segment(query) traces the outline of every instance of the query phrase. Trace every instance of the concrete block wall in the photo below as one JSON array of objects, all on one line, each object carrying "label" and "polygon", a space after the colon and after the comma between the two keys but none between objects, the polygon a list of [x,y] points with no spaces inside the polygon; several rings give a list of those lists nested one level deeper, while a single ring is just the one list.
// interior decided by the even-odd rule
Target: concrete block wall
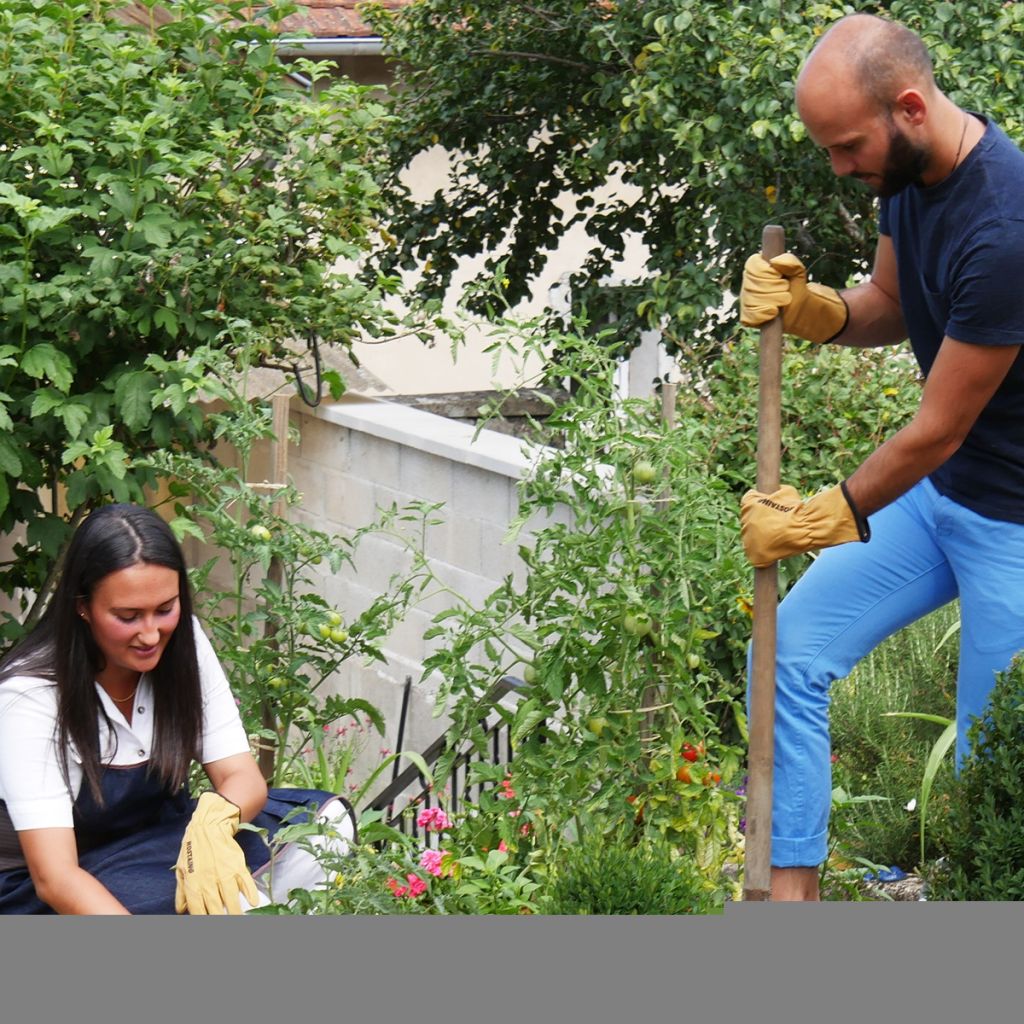
[{"label": "concrete block wall", "polygon": [[[424,550],[437,577],[477,606],[510,574],[520,582],[525,574],[516,543],[501,543],[518,508],[516,486],[532,462],[520,439],[484,429],[474,440],[474,427],[396,403],[352,397],[312,410],[294,401],[291,420],[301,439],[288,453],[288,474],[303,496],[300,517],[308,524],[329,533],[349,536],[375,519],[379,509],[419,501],[442,504],[434,517],[440,522],[427,528]],[[405,678],[412,676],[413,683],[403,748],[422,751],[443,729],[448,719],[433,714],[437,680],[421,679],[423,660],[440,640],[423,640],[434,615],[451,605],[451,597],[441,594],[429,598],[410,611],[383,646],[387,664],[347,662],[331,685],[340,694],[365,697],[382,710],[389,731],[379,745],[375,739],[364,755],[364,769],[377,760],[379,746],[395,750]],[[397,540],[373,533],[360,539],[353,565],[321,578],[322,594],[348,621],[385,589],[392,574],[409,567],[410,557]]]}]

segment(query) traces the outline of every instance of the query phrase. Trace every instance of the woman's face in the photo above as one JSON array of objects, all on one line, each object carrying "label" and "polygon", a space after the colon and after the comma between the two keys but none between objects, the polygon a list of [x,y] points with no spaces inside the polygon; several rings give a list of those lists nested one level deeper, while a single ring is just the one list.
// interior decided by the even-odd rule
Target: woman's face
[{"label": "woman's face", "polygon": [[141,673],[154,669],[179,621],[180,613],[178,572],[165,566],[139,563],[105,576],[94,589],[91,598],[79,600],[78,612],[89,625],[94,639],[104,659],[104,666],[97,676],[99,682],[132,684]]}]

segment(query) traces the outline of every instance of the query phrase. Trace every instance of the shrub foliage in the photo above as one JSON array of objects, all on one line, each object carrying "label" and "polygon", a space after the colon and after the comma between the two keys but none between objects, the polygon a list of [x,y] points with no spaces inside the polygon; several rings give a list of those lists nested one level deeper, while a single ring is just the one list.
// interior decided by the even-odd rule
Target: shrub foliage
[{"label": "shrub foliage", "polygon": [[960,784],[954,788],[940,843],[945,851],[944,869],[935,872],[933,898],[962,901],[1024,901],[1024,707],[1024,658],[1018,656],[1009,669],[998,677],[985,714],[974,722],[970,730],[971,752],[961,766]]},{"label": "shrub foliage", "polygon": [[[358,255],[375,229],[381,150],[375,145],[385,113],[357,87],[340,80],[314,99],[288,78],[270,40],[278,19],[295,5],[264,8],[262,24],[246,17],[251,5],[194,0],[174,4],[174,20],[144,26],[117,21],[114,0],[10,0],[0,7],[0,532],[25,527],[11,561],[0,567],[0,591],[42,592],[76,519],[101,499],[138,500],[153,472],[128,466],[128,456],[203,441],[202,416],[188,394],[177,404],[159,398],[160,377],[145,361],[149,354],[169,360],[207,344],[287,367],[312,336],[345,346],[363,327],[385,333],[389,326],[377,300],[383,283],[362,284],[332,269],[338,258]],[[313,78],[323,73],[307,61],[302,68]],[[20,628],[8,619],[8,636]]]}]

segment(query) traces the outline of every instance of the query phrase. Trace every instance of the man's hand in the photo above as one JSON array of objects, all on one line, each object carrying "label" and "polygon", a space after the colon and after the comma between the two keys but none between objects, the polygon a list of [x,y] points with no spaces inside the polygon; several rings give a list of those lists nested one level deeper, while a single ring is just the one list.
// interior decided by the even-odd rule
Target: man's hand
[{"label": "man's hand", "polygon": [[784,557],[858,540],[867,541],[871,535],[866,519],[860,518],[842,484],[804,501],[793,487],[785,485],[768,495],[751,489],[741,500],[741,537],[748,560],[757,568],[765,568]]},{"label": "man's hand", "polygon": [[186,828],[175,869],[177,878],[175,908],[177,913],[241,915],[240,892],[253,907],[258,905],[259,897],[241,848],[234,839],[239,826],[240,812],[238,807],[215,792],[205,792],[200,796],[191,820]]},{"label": "man's hand", "polygon": [[842,332],[848,320],[848,308],[836,289],[808,282],[805,268],[799,259],[791,253],[785,253],[766,262],[760,254],[750,256],[745,265],[740,297],[741,321],[745,326],[755,327],[771,321],[781,310],[785,332],[814,342],[827,342]]}]

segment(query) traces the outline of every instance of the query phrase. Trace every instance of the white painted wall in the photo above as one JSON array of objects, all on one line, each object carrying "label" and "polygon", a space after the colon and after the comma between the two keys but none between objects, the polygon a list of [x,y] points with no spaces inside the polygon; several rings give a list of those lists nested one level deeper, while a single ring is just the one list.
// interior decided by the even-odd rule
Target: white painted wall
[{"label": "white painted wall", "polygon": [[[369,339],[355,344],[355,353],[363,367],[385,383],[387,394],[432,394],[463,391],[485,390],[495,387],[530,386],[529,374],[541,370],[538,361],[528,364],[525,376],[514,362],[506,358],[493,365],[493,356],[485,351],[490,343],[487,327],[470,328],[453,358],[447,339],[441,338],[430,348],[414,337],[380,343]],[[552,304],[552,293],[562,288],[568,275],[579,270],[589,252],[598,245],[582,224],[575,224],[565,232],[533,285],[531,298],[510,310],[517,318],[526,319],[539,315]],[[416,200],[425,201],[437,191],[451,187],[453,155],[439,146],[419,154],[401,176]],[[624,257],[613,266],[612,274],[616,282],[634,281],[644,276],[648,251],[638,235],[632,234],[626,238]],[[445,306],[447,314],[454,315],[462,288],[483,271],[486,255],[460,259]],[[640,197],[640,190],[619,181],[595,190],[597,201],[616,193],[631,201]],[[575,211],[575,200],[567,195],[558,202],[567,220]],[[405,281],[415,281],[417,274],[408,274]]]}]

